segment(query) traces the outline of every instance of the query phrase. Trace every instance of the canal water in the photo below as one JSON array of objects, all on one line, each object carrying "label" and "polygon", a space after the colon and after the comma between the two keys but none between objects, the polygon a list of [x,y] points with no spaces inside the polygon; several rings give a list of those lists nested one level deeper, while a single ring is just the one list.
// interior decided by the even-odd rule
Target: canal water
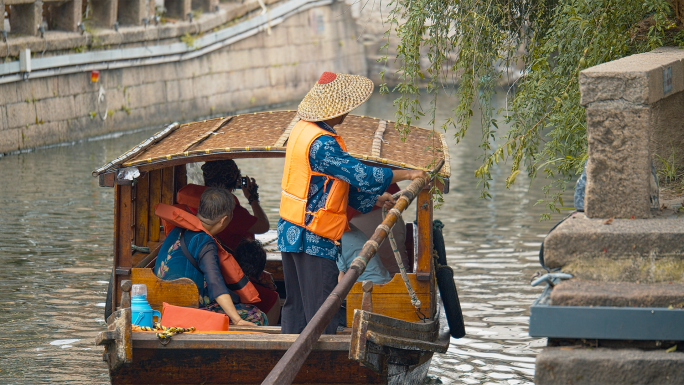
[{"label": "canal water", "polygon": [[[0,158],[0,383],[108,383],[107,365],[102,361],[103,348],[94,346],[94,337],[105,325],[103,317],[105,295],[111,267],[113,231],[113,188],[99,188],[97,179],[90,176],[91,171],[124,152],[154,133],[154,129],[101,138]],[[465,319],[467,337],[452,341],[448,352],[433,358],[430,374],[445,383],[464,384],[532,384],[534,376],[534,359],[546,340],[528,337],[529,306],[542,290],[529,285],[530,278],[539,268],[537,255],[541,241],[558,216],[547,222],[538,222],[544,207],[534,205],[541,196],[541,180],[533,183],[521,176],[509,191],[505,187],[506,170],[494,170],[490,200],[481,200],[474,173],[478,164],[480,135],[476,125],[459,146],[451,140],[451,189],[442,208],[433,217],[443,220],[448,262],[453,268]],[[259,182],[264,207],[274,227],[277,217],[282,159],[268,159],[258,162],[239,161],[240,168]],[[392,97],[376,93],[356,114],[393,119]],[[454,99],[440,99],[439,121],[446,119]]]}]

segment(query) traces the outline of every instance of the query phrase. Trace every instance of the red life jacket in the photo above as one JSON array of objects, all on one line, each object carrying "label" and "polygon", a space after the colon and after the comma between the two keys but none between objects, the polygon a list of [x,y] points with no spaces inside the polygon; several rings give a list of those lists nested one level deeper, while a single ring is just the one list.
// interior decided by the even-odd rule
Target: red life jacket
[{"label": "red life jacket", "polygon": [[[256,289],[243,272],[239,265],[232,255],[223,249],[220,244],[216,242],[221,273],[228,288],[239,295],[241,302],[246,303],[253,303],[261,301]],[[214,238],[202,225],[200,220],[194,215],[188,212],[182,207],[172,206],[164,203],[160,203],[155,206],[155,214],[160,217],[163,221],[164,228],[167,235],[176,226],[192,231],[202,231]]]}]

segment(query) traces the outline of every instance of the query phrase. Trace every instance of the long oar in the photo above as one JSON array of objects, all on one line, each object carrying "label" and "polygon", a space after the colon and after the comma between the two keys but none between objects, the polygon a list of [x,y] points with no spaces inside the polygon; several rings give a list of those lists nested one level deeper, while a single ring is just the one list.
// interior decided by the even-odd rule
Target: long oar
[{"label": "long oar", "polygon": [[[321,335],[340,307],[343,300],[359,277],[364,271],[368,262],[376,253],[380,244],[382,243],[401,214],[410,204],[429,181],[422,178],[417,178],[410,183],[406,190],[402,191],[401,196],[397,201],[395,207],[391,209],[386,217],[376,230],[370,240],[365,243],[360,253],[353,261],[347,272],[299,336],[262,383],[262,385],[274,385],[291,384]],[[444,160],[440,160],[432,173],[433,177],[444,166]]]}]

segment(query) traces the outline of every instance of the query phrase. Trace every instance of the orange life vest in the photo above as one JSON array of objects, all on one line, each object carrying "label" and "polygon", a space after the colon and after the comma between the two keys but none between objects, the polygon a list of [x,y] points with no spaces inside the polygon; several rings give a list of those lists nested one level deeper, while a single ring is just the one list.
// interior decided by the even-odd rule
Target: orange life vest
[{"label": "orange life vest", "polygon": [[[261,301],[256,289],[243,272],[239,265],[232,255],[223,249],[220,244],[216,242],[221,273],[228,288],[238,294],[242,303],[253,303]],[[155,214],[161,218],[164,222],[165,231],[169,231],[177,226],[192,231],[202,231],[211,236],[202,225],[199,219],[194,215],[181,208],[162,203],[160,203],[155,206]]]},{"label": "orange life vest", "polygon": [[[349,229],[346,213],[348,200],[349,184],[342,180],[312,170],[309,161],[309,153],[312,143],[319,137],[323,135],[330,135],[336,140],[342,149],[346,152],[346,147],[341,137],[324,130],[311,122],[300,120],[293,128],[287,144],[285,163],[281,188],[280,215],[282,219],[305,228],[315,234],[333,240],[340,240],[343,233]],[[324,188],[329,192],[325,206],[315,212],[307,212],[306,208],[310,183],[312,175],[322,176],[326,178]],[[314,217],[309,224],[305,225],[305,214],[310,214]]]}]

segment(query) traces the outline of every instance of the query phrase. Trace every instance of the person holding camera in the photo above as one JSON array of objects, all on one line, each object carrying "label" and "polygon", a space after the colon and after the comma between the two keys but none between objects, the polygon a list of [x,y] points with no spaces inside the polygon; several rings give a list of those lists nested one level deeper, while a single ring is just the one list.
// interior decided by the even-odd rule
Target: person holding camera
[{"label": "person holding camera", "polygon": [[267,232],[270,227],[269,220],[259,202],[258,186],[254,178],[247,176],[243,177],[240,170],[233,159],[225,159],[227,160],[208,161],[201,167],[203,174],[205,186],[189,184],[178,191],[177,202],[186,205],[192,213],[196,213],[200,196],[207,187],[217,187],[227,189],[230,193],[240,188],[252,209],[253,214],[240,204],[239,199],[234,194],[235,206],[233,213],[233,218],[225,229],[216,236],[230,252],[234,251],[243,239],[253,240],[255,234],[261,234]]}]

